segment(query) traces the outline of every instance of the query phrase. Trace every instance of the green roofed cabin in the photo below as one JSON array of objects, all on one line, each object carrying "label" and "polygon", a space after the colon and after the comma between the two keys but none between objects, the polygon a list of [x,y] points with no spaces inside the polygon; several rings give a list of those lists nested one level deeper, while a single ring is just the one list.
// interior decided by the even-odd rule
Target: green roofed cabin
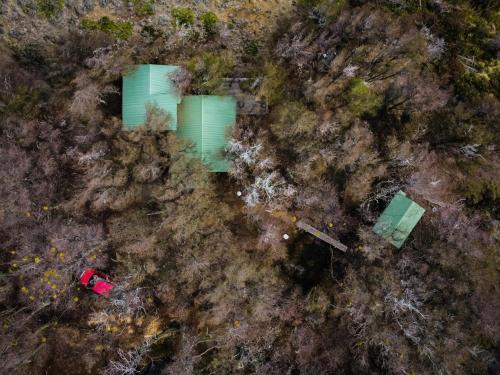
[{"label": "green roofed cabin", "polygon": [[131,130],[144,124],[146,119],[146,108],[148,104],[155,105],[170,115],[169,131],[177,129],[177,105],[181,102],[181,97],[177,95],[175,86],[169,76],[176,71],[180,67],[169,65],[159,65],[147,64],[145,65],[137,65],[133,71],[123,77],[122,109],[123,123],[126,129]]},{"label": "green roofed cabin", "polygon": [[177,131],[177,135],[181,138],[189,140],[194,144],[194,154],[207,164],[212,172],[227,172],[229,168],[229,163],[224,155],[227,139],[227,134],[229,130],[236,122],[236,99],[231,96],[221,96],[202,95],[198,96],[188,96],[184,97],[179,107],[179,125]]},{"label": "green roofed cabin", "polygon": [[377,221],[373,229],[374,232],[382,237],[398,248],[400,248],[411,232],[424,214],[425,209],[420,206],[407,197],[405,193],[400,190],[391,201]]}]

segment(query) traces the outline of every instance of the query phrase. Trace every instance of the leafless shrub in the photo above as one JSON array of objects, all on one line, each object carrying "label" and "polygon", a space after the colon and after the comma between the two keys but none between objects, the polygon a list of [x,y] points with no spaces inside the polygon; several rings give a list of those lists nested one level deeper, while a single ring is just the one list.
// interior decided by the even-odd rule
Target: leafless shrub
[{"label": "leafless shrub", "polygon": [[115,311],[119,314],[122,314],[128,316],[136,316],[141,315],[146,313],[145,292],[144,288],[128,288],[125,284],[121,284],[113,290],[113,294],[110,299],[110,305],[113,311]]},{"label": "leafless shrub", "polygon": [[375,149],[375,141],[374,134],[371,132],[367,123],[356,122],[345,134],[341,144],[339,144],[339,150],[337,158],[337,163],[338,168],[346,168],[353,169],[359,166],[363,166],[377,162],[378,154]]},{"label": "leafless shrub", "polygon": [[20,374],[25,372],[26,368],[45,345],[41,339],[45,330],[49,327],[49,323],[38,327],[36,323],[36,317],[50,304],[43,304],[30,313],[28,313],[26,308],[17,309],[11,308],[5,309],[0,312],[0,316],[3,325],[2,334],[0,337],[0,353],[2,360],[0,367],[4,372],[6,371],[13,374]]},{"label": "leafless shrub", "polygon": [[427,49],[429,56],[432,60],[439,59],[442,55],[444,53],[446,44],[443,38],[440,38],[433,35],[428,27],[424,26],[421,30],[425,37],[427,41]]},{"label": "leafless shrub", "polygon": [[[246,166],[254,166],[257,162],[259,155],[263,148],[262,144],[245,144],[241,141],[236,139],[230,139],[228,142],[228,152],[232,154],[237,155],[237,159],[234,163],[241,163]],[[267,162],[263,165],[267,166]],[[239,167],[243,169],[243,166]]]},{"label": "leafless shrub", "polygon": [[102,115],[98,107],[100,105],[105,103],[103,96],[110,93],[117,93],[117,90],[112,86],[108,86],[102,87],[98,84],[92,81],[87,76],[81,75],[74,80],[78,88],[73,97],[73,99],[69,109],[70,112],[75,118],[96,123],[102,120]]},{"label": "leafless shrub", "polygon": [[374,192],[369,195],[367,199],[362,202],[360,206],[360,209],[365,219],[372,222],[376,220],[376,216],[373,210],[373,206],[382,203],[386,203],[390,201],[398,191],[400,191],[404,187],[402,183],[394,180],[386,180],[378,183],[375,187]]},{"label": "leafless shrub", "polygon": [[309,48],[313,40],[313,36],[307,33],[300,23],[294,25],[294,29],[284,38],[282,38],[276,47],[276,54],[282,58],[292,61],[297,67],[300,72],[307,64],[310,59],[315,55],[314,51]]},{"label": "leafless shrub", "polygon": [[118,349],[118,359],[110,361],[110,362],[103,372],[104,375],[134,375],[139,373],[142,369],[147,354],[151,351],[151,347],[153,340],[149,339],[146,339],[137,347],[132,350],[126,352],[121,349]]},{"label": "leafless shrub", "polygon": [[479,150],[480,144],[467,144],[469,145],[464,145],[458,148],[458,152],[466,157],[471,159],[478,158],[485,158],[480,154]]},{"label": "leafless shrub", "polygon": [[228,152],[233,156],[233,161],[230,173],[234,177],[244,186],[244,194],[243,199],[248,207],[254,207],[259,204],[264,204],[272,208],[276,208],[287,204],[295,196],[296,192],[295,187],[287,182],[275,168],[276,164],[274,156],[267,147],[256,138],[251,130],[242,131],[239,139],[230,139]]},{"label": "leafless shrub", "polygon": [[176,94],[180,97],[184,96],[188,90],[191,84],[192,75],[187,70],[183,68],[178,68],[174,73],[169,74],[169,78],[173,83],[176,90]]},{"label": "leafless shrub", "polygon": [[358,66],[353,65],[349,65],[343,69],[343,73],[347,78],[351,78],[355,76],[356,72],[359,68]]},{"label": "leafless shrub", "polygon": [[287,258],[287,247],[285,242],[282,237],[284,233],[284,229],[282,227],[272,223],[268,222],[261,225],[261,232],[259,235],[257,247],[259,249],[266,250],[270,249],[269,253],[272,259],[276,260],[283,259]]},{"label": "leafless shrub", "polygon": [[272,207],[276,207],[281,204],[284,200],[292,198],[295,194],[295,188],[291,185],[287,184],[277,171],[272,171],[274,172],[264,174],[264,175],[256,177],[254,183],[247,188],[244,200],[248,207],[253,207],[260,203],[265,203]]},{"label": "leafless shrub", "polygon": [[194,373],[194,367],[199,358],[195,357],[195,348],[198,342],[197,336],[189,333],[183,332],[181,337],[180,350],[176,354],[172,363],[168,367],[170,373],[175,374],[186,375]]},{"label": "leafless shrub", "polygon": [[148,103],[146,106],[146,117],[145,128],[155,131],[160,131],[168,129],[172,121],[170,113],[169,113],[152,103]]},{"label": "leafless shrub", "polygon": [[355,249],[365,256],[368,261],[374,261],[383,259],[391,256],[387,243],[379,236],[373,232],[372,228],[370,227],[361,226],[358,230],[358,234],[363,245],[360,245]]},{"label": "leafless shrub", "polygon": [[88,315],[87,323],[96,331],[102,334],[109,330],[109,326],[114,320],[112,316],[109,312],[103,311],[94,311]]},{"label": "leafless shrub", "polygon": [[159,162],[154,162],[148,165],[138,165],[134,167],[132,174],[134,180],[141,183],[152,182],[156,181],[163,173],[163,169]]},{"label": "leafless shrub", "polygon": [[87,166],[101,159],[106,155],[108,151],[106,145],[98,142],[96,142],[88,152],[84,153],[79,153],[76,147],[66,153],[71,157],[77,159],[78,163],[82,165]]},{"label": "leafless shrub", "polygon": [[74,278],[78,276],[84,267],[90,264],[101,267],[106,261],[106,257],[101,256],[107,244],[103,239],[102,227],[96,225],[92,226],[70,221],[62,221],[53,219],[37,227],[31,227],[29,231],[24,228],[20,228],[16,231],[15,244],[12,251],[13,255],[10,264],[10,276],[20,279],[18,299],[29,306],[40,306],[48,302],[53,306],[64,305],[72,301]]},{"label": "leafless shrub", "polygon": [[93,51],[92,57],[87,58],[85,61],[85,66],[91,69],[91,74],[94,78],[98,76],[100,82],[110,83],[131,69],[133,48],[130,44],[127,45],[125,41],[118,41],[108,46],[98,48]]},{"label": "leafless shrub", "polygon": [[474,213],[468,216],[459,203],[458,203],[441,208],[438,212],[438,226],[440,237],[444,240],[452,244],[464,255],[468,255],[479,259],[483,257],[487,251],[488,247],[493,245],[493,238],[485,231],[481,229],[482,223],[481,215]]}]

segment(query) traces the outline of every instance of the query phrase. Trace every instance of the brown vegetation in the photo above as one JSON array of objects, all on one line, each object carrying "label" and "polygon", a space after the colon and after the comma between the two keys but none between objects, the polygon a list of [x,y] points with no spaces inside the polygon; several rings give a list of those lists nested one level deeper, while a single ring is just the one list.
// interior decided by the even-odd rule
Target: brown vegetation
[{"label": "brown vegetation", "polygon": [[[2,374],[135,374],[153,367],[165,374],[329,374],[333,373],[436,374],[496,374],[500,366],[498,221],[500,209],[498,144],[499,124],[498,20],[493,2],[462,1],[375,1],[301,0],[293,7],[282,1],[249,2],[249,6],[222,1],[211,4],[176,12],[158,1],[132,1],[131,7],[111,1],[92,10],[86,2],[44,4],[50,15],[31,17],[31,7],[10,2],[0,5],[0,348]],[[242,89],[267,100],[270,112],[263,116],[240,116],[228,145],[233,167],[228,175],[212,175],[201,162],[189,157],[189,146],[164,129],[169,117],[151,106],[146,125],[134,131],[123,131],[120,116],[120,77],[138,63],[179,64],[187,68],[173,78],[181,94],[226,92],[226,76],[253,77],[258,84]],[[401,250],[396,250],[372,232],[371,226],[392,196],[401,188],[427,211]],[[90,294],[77,284],[83,267],[95,267],[111,275],[118,288],[109,300]],[[293,216],[303,219],[350,247],[346,254],[335,251],[294,227]],[[201,15],[214,11],[209,34]],[[168,15],[184,15],[189,22],[172,22]],[[72,16],[94,22],[69,22]]]}]

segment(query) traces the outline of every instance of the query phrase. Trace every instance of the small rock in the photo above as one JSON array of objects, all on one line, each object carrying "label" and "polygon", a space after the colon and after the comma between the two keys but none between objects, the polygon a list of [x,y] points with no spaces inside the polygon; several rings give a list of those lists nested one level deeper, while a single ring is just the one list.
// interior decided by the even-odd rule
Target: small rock
[{"label": "small rock", "polygon": [[170,21],[169,16],[165,15],[160,15],[158,18],[158,23],[161,25],[167,25],[169,22]]}]

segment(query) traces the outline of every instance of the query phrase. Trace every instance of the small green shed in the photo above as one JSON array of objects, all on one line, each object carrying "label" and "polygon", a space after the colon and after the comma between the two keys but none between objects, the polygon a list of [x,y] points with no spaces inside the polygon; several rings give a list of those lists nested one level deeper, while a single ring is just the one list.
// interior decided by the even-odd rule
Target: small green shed
[{"label": "small green shed", "polygon": [[146,106],[149,104],[155,105],[166,112],[170,115],[170,120],[169,129],[174,131],[177,127],[177,107],[182,98],[176,93],[176,87],[168,76],[176,71],[180,67],[171,65],[160,65],[146,64],[136,66],[133,71],[123,77],[122,108],[122,114],[124,127],[131,130],[144,124],[146,119]]},{"label": "small green shed", "polygon": [[400,248],[410,234],[425,212],[425,209],[420,206],[407,197],[405,193],[400,190],[394,197],[378,219],[373,229],[374,232],[382,237],[398,248]]},{"label": "small green shed", "polygon": [[235,97],[229,96],[222,96],[201,95],[197,96],[185,96],[179,106],[179,125],[177,131],[178,137],[189,140],[194,144],[194,154],[207,164],[212,172],[227,172],[229,168],[229,163],[224,154],[227,142],[227,137],[229,130],[236,123],[236,101]]}]

